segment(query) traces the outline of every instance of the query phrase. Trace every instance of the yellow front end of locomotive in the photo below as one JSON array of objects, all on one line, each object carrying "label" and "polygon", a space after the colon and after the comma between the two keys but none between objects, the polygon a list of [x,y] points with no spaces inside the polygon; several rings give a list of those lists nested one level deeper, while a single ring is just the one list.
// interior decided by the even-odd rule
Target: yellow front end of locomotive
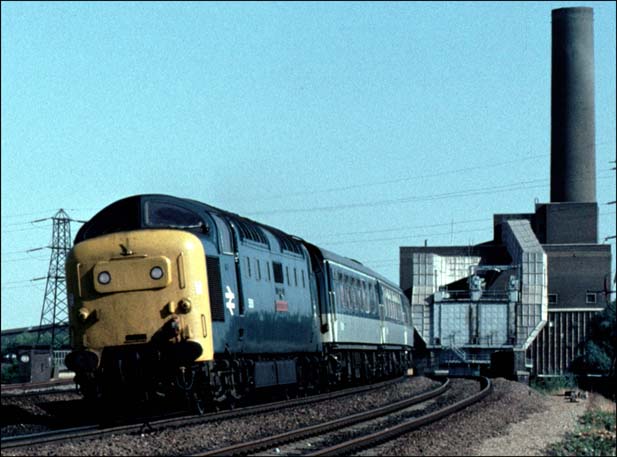
[{"label": "yellow front end of locomotive", "polygon": [[141,344],[170,347],[176,345],[191,348],[191,360],[200,362],[213,359],[212,327],[204,247],[194,234],[177,230],[138,230],[110,234],[84,241],[75,245],[67,258],[66,266],[71,335],[73,349],[91,351],[100,357],[104,348]]}]

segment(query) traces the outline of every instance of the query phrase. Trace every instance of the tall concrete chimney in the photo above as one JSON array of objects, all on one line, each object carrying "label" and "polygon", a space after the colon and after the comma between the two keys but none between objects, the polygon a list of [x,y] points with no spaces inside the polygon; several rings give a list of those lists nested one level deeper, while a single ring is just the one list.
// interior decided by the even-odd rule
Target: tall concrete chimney
[{"label": "tall concrete chimney", "polygon": [[594,68],[593,9],[588,7],[559,8],[552,11],[552,80],[551,103],[551,202],[596,202],[596,197]]}]

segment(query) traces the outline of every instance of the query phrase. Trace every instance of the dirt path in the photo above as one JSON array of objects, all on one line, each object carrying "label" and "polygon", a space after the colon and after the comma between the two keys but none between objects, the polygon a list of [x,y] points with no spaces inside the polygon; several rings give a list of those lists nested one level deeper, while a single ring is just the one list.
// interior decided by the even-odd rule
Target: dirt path
[{"label": "dirt path", "polygon": [[548,410],[533,414],[523,421],[510,424],[502,436],[486,439],[472,455],[481,456],[539,456],[544,455],[543,451],[550,444],[561,441],[566,432],[575,431],[578,425],[577,420],[587,410],[588,400],[580,400],[576,402],[571,402],[562,396],[552,396],[547,398],[546,403]]}]

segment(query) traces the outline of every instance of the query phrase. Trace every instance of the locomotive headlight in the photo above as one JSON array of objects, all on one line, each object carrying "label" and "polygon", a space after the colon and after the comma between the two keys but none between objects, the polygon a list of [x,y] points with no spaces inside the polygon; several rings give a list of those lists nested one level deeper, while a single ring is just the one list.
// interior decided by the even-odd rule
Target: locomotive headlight
[{"label": "locomotive headlight", "polygon": [[28,363],[30,360],[30,356],[27,354],[22,354],[20,357],[20,361],[23,363]]},{"label": "locomotive headlight", "polygon": [[105,285],[109,284],[111,280],[111,277],[110,273],[106,271],[101,271],[103,272],[100,272],[97,279],[100,284]]},{"label": "locomotive headlight", "polygon": [[150,270],[150,277],[155,280],[158,280],[162,278],[164,274],[163,268],[156,266]]}]

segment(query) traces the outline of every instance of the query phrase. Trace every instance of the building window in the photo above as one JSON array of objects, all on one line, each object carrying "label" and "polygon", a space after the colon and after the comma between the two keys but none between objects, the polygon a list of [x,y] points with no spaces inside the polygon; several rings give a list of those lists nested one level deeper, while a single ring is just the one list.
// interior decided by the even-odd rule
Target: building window
[{"label": "building window", "polygon": [[551,305],[556,305],[558,302],[558,294],[548,294],[548,304]]},{"label": "building window", "polygon": [[597,297],[595,292],[587,292],[586,295],[586,303],[589,304],[596,304],[597,302]]},{"label": "building window", "polygon": [[255,259],[256,273],[256,279],[259,280],[261,279],[261,271],[259,259]]},{"label": "building window", "polygon": [[248,277],[251,277],[251,270],[250,259],[251,258],[247,257],[246,258],[247,269]]}]

